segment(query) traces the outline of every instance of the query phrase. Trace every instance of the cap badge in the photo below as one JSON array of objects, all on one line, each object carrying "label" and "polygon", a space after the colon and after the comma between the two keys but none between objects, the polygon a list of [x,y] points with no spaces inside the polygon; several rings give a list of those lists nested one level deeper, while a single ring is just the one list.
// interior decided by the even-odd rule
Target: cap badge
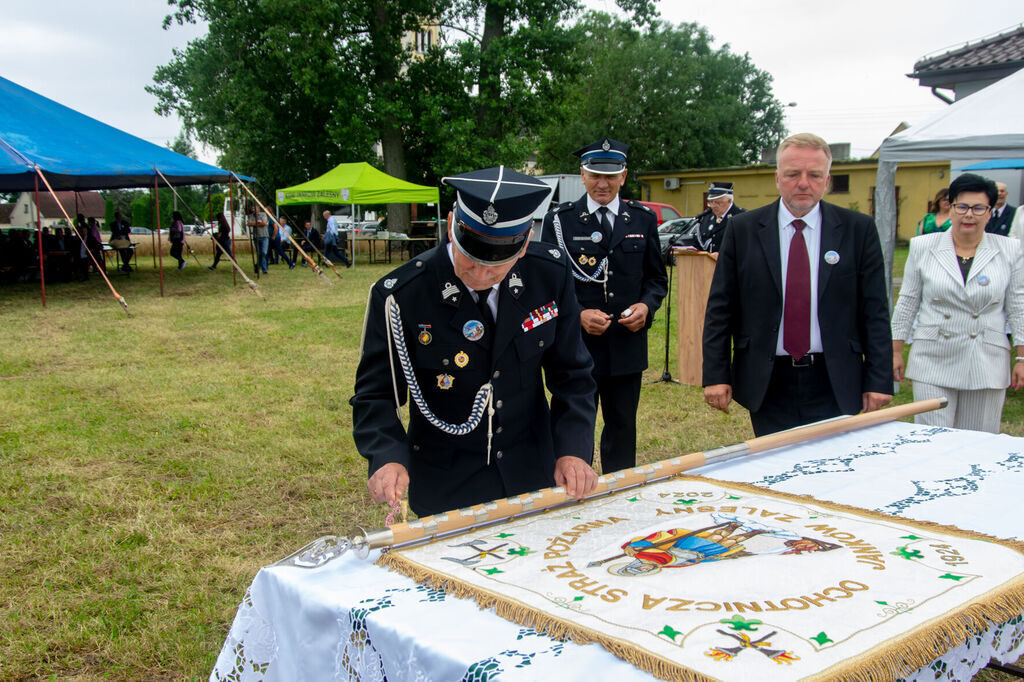
[{"label": "cap badge", "polygon": [[452,386],[455,378],[450,375],[446,374],[441,374],[437,376],[437,385],[439,389],[444,390],[449,390]]},{"label": "cap badge", "polygon": [[388,289],[388,290],[392,289],[397,282],[397,278],[388,278],[383,283],[384,288]]},{"label": "cap badge", "polygon": [[609,151],[611,147],[608,139],[605,139],[602,144],[601,147],[603,151]]},{"label": "cap badge", "polygon": [[830,250],[825,253],[824,258],[825,262],[830,265],[836,265],[840,260],[840,256],[835,250]]},{"label": "cap badge", "polygon": [[483,337],[485,332],[485,328],[482,322],[478,320],[469,320],[464,325],[462,329],[463,334],[466,339],[472,341],[477,341]]},{"label": "cap badge", "polygon": [[432,326],[428,324],[419,324],[420,331],[418,335],[418,340],[421,345],[429,345],[432,340],[432,335],[429,330]]},{"label": "cap badge", "polygon": [[590,236],[590,240],[595,243],[601,242],[603,238],[602,232],[598,231],[593,231]]},{"label": "cap badge", "polygon": [[482,214],[482,218],[487,225],[492,225],[497,222],[498,218],[498,214],[493,204],[489,204]]},{"label": "cap badge", "polygon": [[455,356],[454,361],[457,367],[462,368],[466,367],[469,362],[469,358],[468,354],[463,351],[459,351]]}]

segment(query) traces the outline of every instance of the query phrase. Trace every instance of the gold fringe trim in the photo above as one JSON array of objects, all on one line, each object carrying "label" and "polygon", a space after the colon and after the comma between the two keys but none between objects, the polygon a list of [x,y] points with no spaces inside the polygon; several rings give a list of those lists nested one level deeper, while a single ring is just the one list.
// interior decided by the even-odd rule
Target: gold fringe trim
[{"label": "gold fringe trim", "polygon": [[381,554],[376,563],[410,578],[420,584],[425,584],[459,598],[472,599],[484,610],[492,609],[502,618],[562,641],[568,639],[579,644],[597,643],[616,656],[662,680],[677,680],[681,682],[717,682],[717,678],[709,677],[643,649],[632,643],[617,639],[527,606],[516,600],[470,584],[425,567],[409,559],[398,552],[386,552]]},{"label": "gold fringe trim", "polygon": [[[1024,574],[1019,574],[1011,580],[968,603],[914,628],[892,640],[803,679],[819,681],[842,679],[857,682],[896,681],[931,663],[950,649],[985,631],[993,624],[1001,624],[1024,612]],[[627,642],[550,614],[543,613],[512,598],[475,586],[424,566],[394,550],[382,553],[375,563],[456,597],[472,599],[483,609],[493,609],[500,617],[560,640],[568,639],[581,644],[597,643],[616,656],[662,680],[678,680],[682,682],[715,682],[717,678],[710,677]],[[952,536],[992,542],[1024,555],[1024,543],[1013,539],[998,539],[981,533],[965,531],[953,526],[889,515],[848,505],[818,500],[812,496],[784,493],[747,484],[691,475],[679,475],[670,480],[705,482],[750,493],[789,501],[813,504],[824,509],[853,514],[869,519],[896,523],[927,532],[937,532]]]}]

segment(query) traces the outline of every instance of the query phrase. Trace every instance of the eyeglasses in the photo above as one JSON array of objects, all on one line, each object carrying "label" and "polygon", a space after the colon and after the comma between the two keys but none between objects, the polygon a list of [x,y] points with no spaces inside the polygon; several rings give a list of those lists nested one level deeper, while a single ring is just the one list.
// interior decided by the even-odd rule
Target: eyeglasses
[{"label": "eyeglasses", "polygon": [[987,205],[975,205],[971,206],[963,203],[953,204],[952,208],[959,215],[966,215],[970,211],[976,216],[982,216],[989,211],[991,207]]}]

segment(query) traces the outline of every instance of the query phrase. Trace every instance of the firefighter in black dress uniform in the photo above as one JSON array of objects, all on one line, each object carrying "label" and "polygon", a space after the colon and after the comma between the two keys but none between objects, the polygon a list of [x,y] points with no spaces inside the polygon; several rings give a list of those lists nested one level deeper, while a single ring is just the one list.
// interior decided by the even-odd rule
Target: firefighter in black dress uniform
[{"label": "firefighter in black dress uniform", "polygon": [[[564,254],[549,245],[529,242],[533,214],[551,190],[541,181],[500,166],[442,179],[456,190],[456,203],[448,218],[448,241],[420,255],[378,281],[371,290],[353,399],[353,434],[359,452],[369,460],[368,488],[375,502],[396,503],[408,487],[411,508],[421,517],[555,485],[564,485],[569,495],[579,498],[595,489],[598,474],[591,468],[594,422],[592,362],[580,336],[578,305]],[[397,408],[410,397],[408,431],[404,427]]]},{"label": "firefighter in black dress uniform", "polygon": [[618,193],[626,178],[627,144],[606,138],[574,152],[581,160],[581,177],[587,193],[577,201],[560,204],[544,218],[542,241],[557,245],[570,260],[581,310],[580,320],[585,343],[594,361],[594,376],[597,386],[594,401],[601,406],[604,425],[599,444],[603,473],[636,466],[636,416],[640,395],[642,371],[648,367],[647,332],[666,292],[667,280],[654,213],[638,202],[620,199]]},{"label": "firefighter in black dress uniform", "polygon": [[745,211],[734,204],[733,196],[733,182],[711,182],[707,197],[708,208],[697,217],[699,225],[696,232],[696,241],[700,250],[715,253],[719,251],[725,231],[731,217]]}]

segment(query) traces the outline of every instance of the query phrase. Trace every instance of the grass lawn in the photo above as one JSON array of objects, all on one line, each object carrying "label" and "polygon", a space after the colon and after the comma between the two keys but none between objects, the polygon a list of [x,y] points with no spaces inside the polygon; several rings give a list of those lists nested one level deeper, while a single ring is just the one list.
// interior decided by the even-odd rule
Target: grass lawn
[{"label": "grass lawn", "polygon": [[[276,266],[259,281],[266,300],[258,298],[223,266],[212,273],[192,262],[185,270],[164,272],[165,296],[148,256],[141,256],[136,273],[112,277],[133,315],[127,318],[101,280],[49,285],[45,310],[36,284],[0,286],[0,309],[5,333],[0,365],[0,536],[0,679],[206,679],[245,590],[259,568],[286,555],[320,535],[383,525],[387,509],[372,506],[365,491],[366,465],[353,446],[349,407],[367,290],[390,266],[363,264],[322,281],[305,269]],[[704,406],[699,388],[662,383],[645,386],[641,403],[640,460],[649,461],[749,438],[752,434],[743,409],[726,416]],[[1024,396],[1012,395],[1007,402],[1005,431],[1024,436]],[[651,379],[662,376],[664,318],[660,315],[651,334]],[[210,262],[208,239],[199,241],[203,266]],[[673,338],[670,370],[676,374]],[[910,400],[909,389],[897,401]]]}]

